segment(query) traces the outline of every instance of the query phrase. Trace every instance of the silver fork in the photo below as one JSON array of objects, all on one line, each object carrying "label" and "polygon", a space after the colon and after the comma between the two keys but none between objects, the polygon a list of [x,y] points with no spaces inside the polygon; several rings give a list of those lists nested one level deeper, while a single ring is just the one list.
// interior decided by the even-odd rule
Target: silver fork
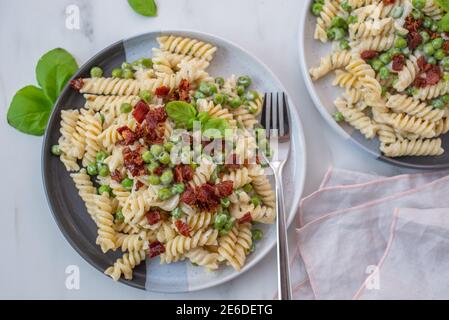
[{"label": "silver fork", "polygon": [[284,201],[282,181],[282,176],[283,168],[288,158],[290,150],[290,121],[287,97],[285,93],[265,93],[261,123],[265,127],[267,138],[274,147],[271,160],[265,159],[273,171],[275,179],[276,185],[277,229],[277,254],[278,276],[278,296],[279,300],[291,300],[290,267],[289,269],[288,247],[286,221],[284,207]]}]

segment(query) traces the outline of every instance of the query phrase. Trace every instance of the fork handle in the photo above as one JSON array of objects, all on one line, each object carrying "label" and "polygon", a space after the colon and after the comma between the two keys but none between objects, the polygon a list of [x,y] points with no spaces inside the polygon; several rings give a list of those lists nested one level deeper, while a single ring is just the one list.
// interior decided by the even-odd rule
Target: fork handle
[{"label": "fork handle", "polygon": [[291,300],[292,296],[290,280],[290,275],[288,243],[286,221],[284,207],[284,197],[282,183],[282,165],[277,172],[275,170],[276,191],[277,221],[277,255],[278,277],[278,300]]}]

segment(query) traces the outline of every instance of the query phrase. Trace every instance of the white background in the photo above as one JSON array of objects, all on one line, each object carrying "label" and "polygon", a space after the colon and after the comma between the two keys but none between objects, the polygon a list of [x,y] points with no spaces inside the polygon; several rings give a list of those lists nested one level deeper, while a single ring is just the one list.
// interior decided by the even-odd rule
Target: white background
[{"label": "white background", "polygon": [[[377,161],[351,144],[344,141],[330,130],[313,105],[302,80],[298,57],[298,28],[301,12],[306,8],[303,0],[159,0],[159,14],[157,18],[147,18],[139,16],[132,11],[125,0],[0,0],[0,146],[2,177],[0,184],[1,214],[0,253],[0,298],[46,298],[165,299],[272,299],[276,286],[276,263],[274,251],[249,272],[226,284],[210,289],[194,293],[166,295],[146,292],[115,283],[85,262],[70,246],[54,222],[45,198],[41,177],[41,150],[42,138],[24,135],[9,127],[6,121],[7,108],[15,92],[23,86],[36,83],[34,72],[36,62],[42,54],[56,47],[63,47],[75,56],[80,65],[101,49],[123,38],[154,30],[183,28],[207,32],[232,40],[260,58],[278,75],[296,104],[304,127],[307,145],[307,175],[304,195],[311,193],[318,187],[320,180],[330,165],[349,169],[388,175],[397,174],[406,171]],[[65,8],[72,3],[78,5],[81,12],[81,30],[69,31],[65,26]],[[65,268],[69,265],[78,265],[81,273],[80,290],[67,290],[65,286]]]}]

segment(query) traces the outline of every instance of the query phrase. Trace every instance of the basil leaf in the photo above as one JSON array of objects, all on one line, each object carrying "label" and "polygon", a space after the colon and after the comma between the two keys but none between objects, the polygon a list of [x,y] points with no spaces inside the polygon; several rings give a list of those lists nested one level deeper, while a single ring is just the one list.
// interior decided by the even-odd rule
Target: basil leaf
[{"label": "basil leaf", "polygon": [[78,66],[72,55],[62,48],[56,48],[43,55],[38,62],[36,69],[36,75],[37,81],[51,102],[55,102],[57,98],[68,81],[77,70]]},{"label": "basil leaf", "polygon": [[449,32],[449,14],[446,14],[439,22],[439,27],[442,32]]},{"label": "basil leaf", "polygon": [[7,120],[10,125],[22,132],[33,135],[39,136],[44,134],[53,103],[48,99],[43,90],[35,86],[30,85],[23,88],[18,91],[13,98],[7,114]]},{"label": "basil leaf", "polygon": [[171,101],[166,106],[166,110],[168,117],[174,121],[178,126],[183,126],[191,129],[193,125],[193,121],[195,120],[197,111],[192,105],[186,102],[182,101]]},{"label": "basil leaf", "polygon": [[143,16],[149,17],[153,17],[157,15],[157,6],[154,0],[128,0],[129,5],[130,5],[135,12]]},{"label": "basil leaf", "polygon": [[[202,129],[205,135],[210,138],[220,138],[224,136],[225,134],[225,130],[229,128],[229,125],[226,120],[219,118],[211,118],[203,125]],[[221,135],[217,135],[212,129],[218,130],[220,134]]]}]

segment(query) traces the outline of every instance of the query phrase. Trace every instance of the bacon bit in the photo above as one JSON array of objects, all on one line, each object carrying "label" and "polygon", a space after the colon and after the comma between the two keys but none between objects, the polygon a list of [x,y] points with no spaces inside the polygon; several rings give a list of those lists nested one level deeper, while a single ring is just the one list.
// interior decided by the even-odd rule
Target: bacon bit
[{"label": "bacon bit", "polygon": [[71,80],[70,83],[71,86],[74,90],[79,91],[81,90],[84,85],[84,82],[82,78],[78,78],[78,79]]},{"label": "bacon bit", "polygon": [[247,212],[246,214],[239,219],[238,218],[238,223],[240,224],[247,223],[252,221],[252,217],[250,212]]},{"label": "bacon bit", "polygon": [[189,95],[190,89],[190,84],[188,80],[186,79],[182,79],[180,83],[178,88],[179,100],[190,102],[190,93]]},{"label": "bacon bit", "polygon": [[130,171],[132,176],[140,176],[145,174],[146,172],[146,167],[140,153],[140,148],[137,149],[133,151],[129,147],[125,147],[122,151],[123,156],[124,160],[124,166]]},{"label": "bacon bit", "polygon": [[395,71],[399,72],[403,70],[405,63],[405,56],[401,54],[397,55],[395,55],[392,60],[393,61],[392,65],[392,69]]},{"label": "bacon bit", "polygon": [[223,198],[228,196],[232,194],[233,190],[233,181],[224,181],[215,185],[215,193],[219,198]]},{"label": "bacon bit", "polygon": [[145,185],[140,181],[137,181],[135,185],[135,191],[137,191],[142,187]]},{"label": "bacon bit", "polygon": [[406,18],[404,27],[410,32],[417,32],[421,26],[423,22],[423,18],[416,20],[411,15]]},{"label": "bacon bit", "polygon": [[145,142],[148,144],[161,144],[164,139],[164,127],[160,125],[165,122],[168,117],[164,107],[160,107],[158,108],[152,109],[146,114],[145,119],[144,127],[145,133]]},{"label": "bacon bit", "polygon": [[157,96],[162,97],[167,96],[169,94],[170,90],[171,89],[166,86],[163,86],[156,88],[155,93]]},{"label": "bacon bit", "polygon": [[368,51],[363,51],[361,54],[361,58],[366,61],[367,60],[369,60],[378,57],[379,54],[380,53],[374,50],[366,50]]},{"label": "bacon bit", "polygon": [[422,43],[423,39],[421,35],[417,32],[410,32],[407,37],[408,48],[411,50],[414,50]]},{"label": "bacon bit", "polygon": [[448,53],[449,55],[449,40],[446,40],[443,44],[443,49],[447,55]]},{"label": "bacon bit", "polygon": [[215,189],[214,185],[207,183],[204,184],[196,188],[196,205],[199,209],[206,210],[211,210],[215,209],[218,206],[219,202],[219,198],[218,200],[215,193]]},{"label": "bacon bit", "polygon": [[161,166],[157,167],[157,168],[153,170],[153,174],[158,175],[156,176],[161,176],[165,169],[165,167],[164,166]]},{"label": "bacon bit", "polygon": [[180,201],[185,203],[189,205],[194,205],[196,200],[195,189],[190,186],[191,185],[187,185],[186,189],[181,196],[181,197]]},{"label": "bacon bit", "polygon": [[437,84],[442,78],[442,75],[440,67],[436,65],[433,65],[430,70],[427,71],[426,76],[426,82],[429,86]]},{"label": "bacon bit", "polygon": [[156,257],[165,252],[165,248],[163,244],[161,242],[157,241],[153,242],[149,245],[149,247],[148,254],[150,258]]},{"label": "bacon bit", "polygon": [[131,145],[142,137],[142,132],[139,127],[137,128],[135,132],[131,130],[128,126],[125,126],[118,128],[117,131],[123,138],[123,141],[124,145]]},{"label": "bacon bit", "polygon": [[190,165],[180,164],[174,168],[174,179],[176,183],[180,183],[187,182],[192,180],[194,175],[194,171],[192,167]]},{"label": "bacon bit", "polygon": [[177,229],[180,234],[186,237],[190,237],[190,228],[186,223],[181,220],[176,220],[175,223],[175,225]]},{"label": "bacon bit", "polygon": [[111,179],[113,179],[115,181],[120,183],[123,179],[121,172],[117,169],[115,171],[111,173]]},{"label": "bacon bit", "polygon": [[146,213],[146,218],[149,224],[152,225],[157,224],[160,220],[161,222],[161,215],[160,211],[156,210],[152,211],[150,211]]},{"label": "bacon bit", "polygon": [[427,64],[426,58],[423,56],[422,56],[417,59],[417,64],[420,70],[420,71],[424,71]]},{"label": "bacon bit", "polygon": [[145,101],[141,100],[136,104],[136,105],[134,108],[133,113],[132,113],[136,121],[140,124],[145,120],[145,117],[150,110],[149,106],[147,105]]}]

